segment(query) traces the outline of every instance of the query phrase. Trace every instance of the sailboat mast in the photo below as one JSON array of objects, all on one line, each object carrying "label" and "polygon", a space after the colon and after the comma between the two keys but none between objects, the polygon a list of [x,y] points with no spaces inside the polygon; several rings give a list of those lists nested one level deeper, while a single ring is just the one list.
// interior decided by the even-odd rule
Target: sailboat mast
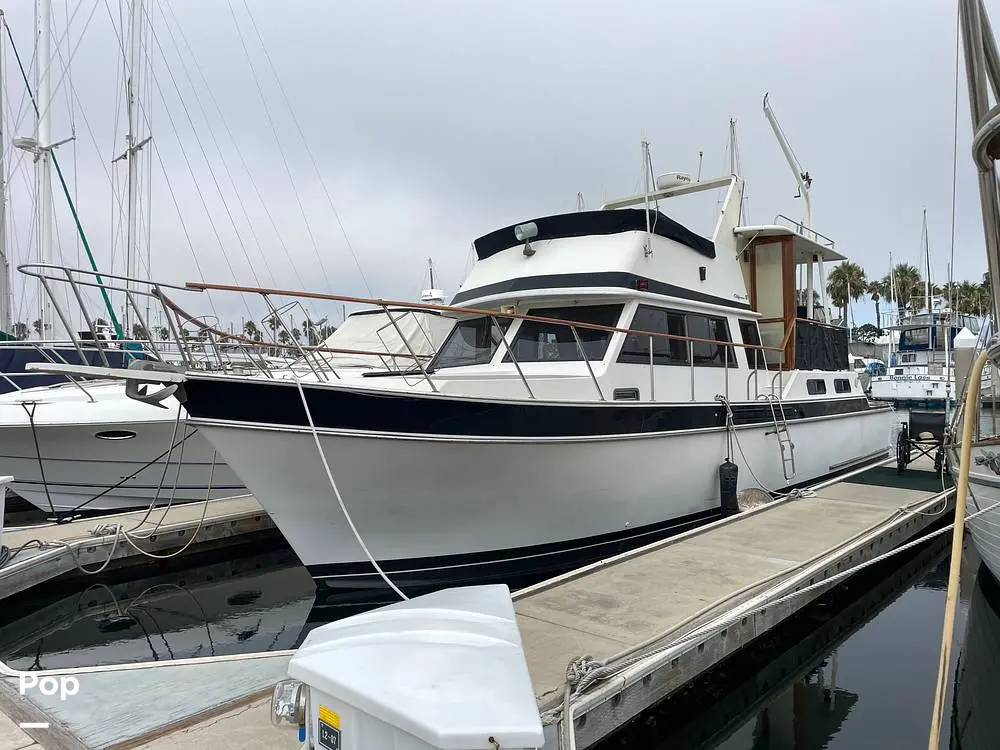
[{"label": "sailboat mast", "polygon": [[926,272],[925,283],[925,302],[926,308],[930,313],[931,309],[930,288],[930,279],[931,273],[929,253],[929,243],[927,227],[926,213],[926,209],[923,210],[923,224],[922,233],[923,247],[925,255]]},{"label": "sailboat mast", "polygon": [[[139,185],[137,156],[139,148],[138,127],[138,99],[142,9],[142,0],[133,0],[130,4],[130,44],[126,92],[128,123],[126,159],[128,168],[127,193],[126,276],[130,279],[135,278],[138,259],[138,193]],[[124,319],[125,325],[125,335],[128,339],[133,336],[131,323],[132,313],[126,302]],[[132,281],[127,281],[127,288],[132,289]]]},{"label": "sailboat mast", "polygon": [[[12,333],[11,322],[11,293],[9,269],[9,263],[6,244],[6,191],[5,150],[4,146],[5,136],[3,114],[3,97],[4,71],[3,64],[2,43],[0,43],[0,332]],[[2,10],[0,10],[0,31],[4,26],[6,21]]]},{"label": "sailboat mast", "polygon": [[433,262],[431,258],[428,258],[428,262],[430,282],[430,288],[433,289],[435,288]]},{"label": "sailboat mast", "polygon": [[[36,175],[38,194],[38,259],[40,263],[48,263],[52,255],[52,241],[53,219],[51,180],[51,161],[52,157],[50,127],[51,98],[50,85],[51,53],[51,0],[38,0],[37,34],[36,41],[37,56],[36,75],[36,92],[38,107],[36,123]],[[51,322],[51,303],[44,289],[39,287],[39,316],[40,326],[39,335],[42,340],[52,337]]]}]

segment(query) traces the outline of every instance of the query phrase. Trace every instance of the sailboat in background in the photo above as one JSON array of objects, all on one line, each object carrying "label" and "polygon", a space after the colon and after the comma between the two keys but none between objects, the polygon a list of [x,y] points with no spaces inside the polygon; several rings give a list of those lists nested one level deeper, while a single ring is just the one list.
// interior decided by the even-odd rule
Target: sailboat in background
[{"label": "sailboat in background", "polygon": [[[12,294],[7,243],[6,188],[6,130],[0,101],[0,393],[65,381],[64,377],[25,370],[29,362],[58,362],[125,367],[131,362],[144,357],[138,345],[115,343],[126,338],[108,297],[103,296],[112,326],[99,325],[94,321],[87,321],[89,330],[79,333],[75,340],[54,337],[58,326],[70,333],[73,322],[67,319],[55,320],[49,296],[39,287],[38,340],[24,341],[30,331],[15,331],[12,319]],[[0,11],[0,44],[9,44],[35,116],[35,128],[33,136],[13,138],[14,147],[29,153],[34,161],[37,190],[37,257],[42,264],[52,259],[54,222],[52,186],[52,174],[54,170],[72,216],[76,230],[94,271],[97,267],[56,154],[56,148],[64,142],[53,142],[50,129],[52,102],[50,81],[53,58],[50,45],[52,33],[51,0],[38,0],[38,32],[35,54],[35,80],[32,86],[4,15]],[[0,86],[5,82],[4,71],[0,68]]]},{"label": "sailboat in background", "polygon": [[[975,316],[953,313],[945,299],[932,294],[931,272],[926,210],[923,215],[921,247],[926,270],[924,282],[924,306],[919,312],[899,316],[898,324],[885,327],[890,334],[890,344],[895,350],[891,352],[886,374],[872,376],[870,387],[872,398],[893,403],[898,408],[925,408],[935,410],[943,410],[954,405],[957,395],[954,364],[952,358],[955,337],[965,330],[978,337],[981,322]],[[898,300],[900,312],[909,306],[912,300]],[[893,296],[898,297],[894,289]]]}]

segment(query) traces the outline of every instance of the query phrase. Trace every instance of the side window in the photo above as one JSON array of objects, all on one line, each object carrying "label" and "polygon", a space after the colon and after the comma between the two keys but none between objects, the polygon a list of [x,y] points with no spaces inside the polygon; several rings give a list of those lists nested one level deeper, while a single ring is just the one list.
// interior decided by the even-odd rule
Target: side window
[{"label": "side window", "polygon": [[726,319],[692,314],[686,314],[688,337],[705,340],[693,342],[692,347],[695,365],[706,366],[736,366],[735,357],[731,346],[713,342],[731,342]]},{"label": "side window", "polygon": [[[687,342],[680,339],[668,339],[661,336],[651,337],[640,334],[627,334],[617,362],[628,363],[648,364],[650,360],[650,344],[652,348],[653,364],[687,364]],[[636,331],[666,334],[682,337],[686,335],[684,316],[661,308],[640,305],[635,314],[629,328]]]},{"label": "side window", "polygon": [[821,395],[827,393],[826,382],[822,379],[808,379],[806,383],[807,387],[807,391],[809,395]]},{"label": "side window", "polygon": [[[760,346],[761,342],[757,321],[740,319],[739,324],[742,339],[745,345],[752,345]],[[763,350],[759,349],[745,348],[748,366],[752,369],[766,369],[766,365]]]},{"label": "side window", "polygon": [[851,382],[847,379],[838,379],[840,378],[834,380],[835,392],[840,393],[847,393],[851,392]]},{"label": "side window", "polygon": [[[519,362],[568,361],[582,361],[581,349],[589,361],[602,360],[611,339],[611,332],[592,328],[576,327],[576,337],[570,325],[532,320],[525,320],[520,326],[511,347]],[[573,322],[612,327],[617,324],[622,310],[622,305],[601,305],[564,308],[541,308],[528,310],[529,315]],[[505,363],[511,361],[509,352],[504,358]]]}]

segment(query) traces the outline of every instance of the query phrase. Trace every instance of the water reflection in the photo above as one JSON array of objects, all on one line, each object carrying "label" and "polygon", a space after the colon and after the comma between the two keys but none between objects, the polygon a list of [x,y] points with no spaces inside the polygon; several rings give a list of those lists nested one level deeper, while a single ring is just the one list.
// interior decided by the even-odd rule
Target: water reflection
[{"label": "water reflection", "polygon": [[289,550],[284,549],[121,583],[95,583],[73,594],[45,599],[28,598],[11,601],[0,615],[0,656],[11,668],[35,670],[174,659],[288,649],[297,646],[314,602],[315,588],[312,579]]},{"label": "water reflection", "polygon": [[950,724],[950,747],[954,750],[992,750],[1000,745],[1000,630],[1000,586],[983,565],[979,571],[970,604],[964,642],[955,672],[956,684]]}]

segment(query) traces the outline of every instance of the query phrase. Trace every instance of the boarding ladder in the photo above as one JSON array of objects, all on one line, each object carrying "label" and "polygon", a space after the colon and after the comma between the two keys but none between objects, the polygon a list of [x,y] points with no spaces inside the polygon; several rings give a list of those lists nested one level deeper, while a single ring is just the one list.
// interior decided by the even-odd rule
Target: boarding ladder
[{"label": "boarding ladder", "polygon": [[771,410],[774,433],[777,437],[782,463],[783,474],[786,481],[792,479],[795,475],[794,445],[789,432],[780,395],[770,393],[761,395],[768,403]]}]

